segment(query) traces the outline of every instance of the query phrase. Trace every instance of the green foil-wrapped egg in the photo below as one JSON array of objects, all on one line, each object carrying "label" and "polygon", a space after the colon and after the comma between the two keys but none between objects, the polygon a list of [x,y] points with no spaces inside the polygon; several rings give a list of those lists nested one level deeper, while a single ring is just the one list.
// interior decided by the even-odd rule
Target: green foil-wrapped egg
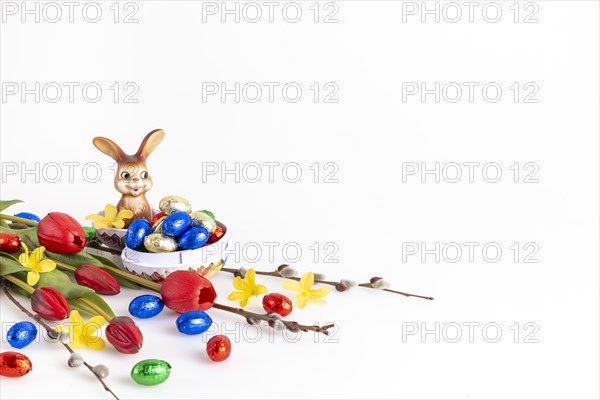
[{"label": "green foil-wrapped egg", "polygon": [[84,226],[86,227],[83,227],[85,234],[86,238],[86,242],[89,243],[93,241],[98,241],[95,230],[93,227],[89,226]]},{"label": "green foil-wrapped egg", "polygon": [[204,212],[193,212],[189,214],[192,219],[192,226],[201,227],[199,226],[206,228],[211,234],[214,233],[217,227],[216,221],[210,216]]},{"label": "green foil-wrapped egg", "polygon": [[144,242],[144,246],[149,252],[154,253],[163,253],[176,251],[178,247],[177,241],[176,240],[161,233],[154,233],[145,237]]},{"label": "green foil-wrapped egg", "polygon": [[169,378],[171,368],[170,364],[162,360],[154,359],[149,359],[138,362],[131,371],[131,376],[134,381],[139,384],[148,386],[155,385],[162,383]]},{"label": "green foil-wrapped egg", "polygon": [[172,196],[167,196],[160,200],[159,205],[159,209],[163,212],[168,215],[178,211],[183,211],[189,213],[193,210],[192,209],[190,202],[183,198],[179,196],[171,195]]}]

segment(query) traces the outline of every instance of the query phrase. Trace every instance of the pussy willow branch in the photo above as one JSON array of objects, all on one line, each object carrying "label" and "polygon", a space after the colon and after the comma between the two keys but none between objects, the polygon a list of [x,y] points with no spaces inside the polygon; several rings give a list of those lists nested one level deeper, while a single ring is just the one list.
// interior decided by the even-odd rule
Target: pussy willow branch
[{"label": "pussy willow branch", "polygon": [[334,324],[330,324],[322,326],[315,325],[311,326],[307,325],[302,325],[295,321],[288,321],[282,320],[273,314],[257,314],[243,309],[215,303],[212,307],[225,311],[237,314],[246,317],[248,324],[256,324],[253,320],[266,321],[271,327],[275,327],[279,319],[287,329],[293,332],[301,331],[305,332],[312,331],[326,335],[329,334],[328,330],[335,326]]},{"label": "pussy willow branch", "polygon": [[[385,288],[380,289],[376,288],[374,284],[370,282],[366,283],[361,283],[356,286],[380,290],[401,295],[407,297],[412,297],[419,298],[427,300],[433,300],[433,297],[418,295],[394,290]],[[300,281],[301,278],[297,277],[284,277],[279,269],[274,271],[255,271],[257,275],[269,276],[274,277]],[[336,288],[336,291],[340,282],[324,280],[315,279],[315,283],[323,284],[332,286]],[[235,275],[241,273],[240,269],[230,268],[222,268],[221,271],[227,272]]]},{"label": "pussy willow branch", "polygon": [[[32,313],[20,304],[20,302],[11,294],[9,289],[3,279],[1,283],[2,289],[4,293],[11,302],[25,314],[30,318],[38,322],[46,331],[51,339],[58,339],[59,334],[38,315]],[[110,393],[116,400],[119,400],[118,396],[114,393],[104,381],[101,377],[94,373],[93,368],[90,364],[85,361],[84,360],[84,364],[100,382],[106,391]],[[60,342],[72,355],[74,351],[67,343]]]}]

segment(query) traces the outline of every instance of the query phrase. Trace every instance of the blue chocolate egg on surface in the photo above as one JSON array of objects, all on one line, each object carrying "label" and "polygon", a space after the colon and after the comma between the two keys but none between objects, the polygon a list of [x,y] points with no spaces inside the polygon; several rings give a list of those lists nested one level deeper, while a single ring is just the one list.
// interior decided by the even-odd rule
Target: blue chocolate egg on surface
[{"label": "blue chocolate egg on surface", "polygon": [[152,295],[143,295],[135,298],[130,302],[129,306],[129,310],[130,314],[136,317],[141,318],[151,318],[157,315],[162,311],[164,307],[164,303],[159,297]]},{"label": "blue chocolate egg on surface", "polygon": [[169,236],[179,236],[185,232],[191,225],[192,220],[190,216],[187,212],[181,211],[180,212],[176,212],[168,216],[164,221],[162,225],[162,233]]},{"label": "blue chocolate egg on surface", "polygon": [[[30,220],[37,222],[40,222],[40,218],[36,215],[32,213],[24,212],[20,212],[20,213],[13,215],[16,217],[22,218]],[[33,227],[32,225],[28,225],[29,227]]]},{"label": "blue chocolate egg on surface", "polygon": [[186,250],[197,249],[205,245],[209,239],[210,235],[207,229],[203,227],[192,227],[186,231],[182,234],[178,241],[178,245],[182,250]]},{"label": "blue chocolate egg on surface", "polygon": [[208,330],[212,324],[212,320],[209,315],[204,312],[200,311],[191,311],[181,315],[177,318],[176,323],[179,332],[189,335],[195,335],[200,334]]},{"label": "blue chocolate egg on surface", "polygon": [[144,242],[145,237],[150,234],[151,230],[150,222],[144,219],[139,219],[132,222],[127,231],[125,238],[126,245],[130,248],[136,250],[141,248]]},{"label": "blue chocolate egg on surface", "polygon": [[35,340],[37,334],[37,330],[36,326],[32,323],[28,321],[25,321],[14,324],[8,331],[7,334],[7,340],[10,345],[15,348],[20,349],[28,345]]}]

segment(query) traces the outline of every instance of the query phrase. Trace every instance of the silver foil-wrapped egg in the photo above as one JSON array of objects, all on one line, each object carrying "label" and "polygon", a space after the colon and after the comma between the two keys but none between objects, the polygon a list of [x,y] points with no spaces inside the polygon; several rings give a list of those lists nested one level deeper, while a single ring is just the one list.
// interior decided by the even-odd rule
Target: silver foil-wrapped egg
[{"label": "silver foil-wrapped egg", "polygon": [[212,217],[207,214],[203,212],[190,212],[190,216],[192,219],[192,226],[197,227],[203,227],[207,229],[210,234],[214,233],[217,227],[217,223]]},{"label": "silver foil-wrapped egg", "polygon": [[173,195],[169,195],[171,196],[167,196],[160,200],[159,205],[159,209],[163,212],[168,215],[178,211],[183,211],[189,213],[192,211],[192,207],[189,201],[179,196]]}]

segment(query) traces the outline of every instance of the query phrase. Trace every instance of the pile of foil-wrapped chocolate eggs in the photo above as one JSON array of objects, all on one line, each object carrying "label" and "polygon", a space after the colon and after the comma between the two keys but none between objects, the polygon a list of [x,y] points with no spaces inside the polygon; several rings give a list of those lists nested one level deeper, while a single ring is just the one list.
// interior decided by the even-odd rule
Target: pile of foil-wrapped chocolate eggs
[{"label": "pile of foil-wrapped chocolate eggs", "polygon": [[161,253],[197,249],[216,242],[224,235],[224,230],[217,224],[213,214],[206,210],[192,212],[192,207],[189,201],[179,196],[171,195],[163,198],[159,203],[160,212],[150,221],[143,219],[139,219],[132,222],[127,231],[125,238],[127,247],[140,251],[147,251],[153,253]]}]

